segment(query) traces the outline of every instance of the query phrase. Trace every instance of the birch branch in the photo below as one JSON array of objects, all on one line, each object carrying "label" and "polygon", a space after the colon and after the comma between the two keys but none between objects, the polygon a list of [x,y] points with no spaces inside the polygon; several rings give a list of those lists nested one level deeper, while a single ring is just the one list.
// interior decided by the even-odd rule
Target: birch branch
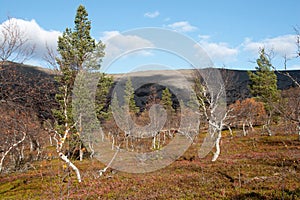
[{"label": "birch branch", "polygon": [[70,166],[76,174],[78,182],[81,182],[81,176],[79,170],[67,157],[68,156],[66,156],[61,152],[60,151],[59,156],[60,158],[68,164],[68,166]]},{"label": "birch branch", "polygon": [[102,176],[105,171],[106,173],[106,170],[110,167],[112,163],[115,159],[119,151],[119,147],[118,145],[117,150],[114,155],[110,162],[108,164],[104,169],[100,170],[99,171],[99,176]]},{"label": "birch branch", "polygon": [[11,146],[9,148],[3,155],[0,162],[0,172],[2,172],[3,167],[3,163],[5,158],[12,149],[17,146],[25,140],[26,134],[27,133],[23,132],[23,136],[22,139],[15,143]]}]

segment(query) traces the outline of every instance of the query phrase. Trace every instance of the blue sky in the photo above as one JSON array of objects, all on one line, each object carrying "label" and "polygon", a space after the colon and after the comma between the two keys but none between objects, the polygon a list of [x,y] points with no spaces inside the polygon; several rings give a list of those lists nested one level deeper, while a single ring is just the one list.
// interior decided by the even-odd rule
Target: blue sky
[{"label": "blue sky", "polygon": [[[75,1],[67,0],[62,2],[57,0],[47,1],[39,1],[29,0],[25,1],[9,0],[0,0],[0,24],[4,23],[9,15],[27,28],[29,38],[33,38],[31,42],[36,42],[37,55],[26,63],[38,65],[45,65],[41,58],[45,49],[45,42],[55,49],[56,38],[68,27],[74,27],[73,23],[77,7],[81,4],[85,6],[89,14],[89,18],[92,22],[92,36],[96,39],[104,40],[114,35],[122,35],[122,32],[143,27],[154,27],[170,29],[193,39],[205,50],[216,66],[237,69],[254,69],[255,65],[254,61],[257,57],[260,46],[274,51],[273,64],[279,69],[283,67],[283,55],[293,58],[296,50],[294,26],[300,26],[300,0],[289,0],[285,1],[279,0],[254,0],[250,1],[234,0],[221,1],[213,0],[208,1],[192,0],[188,1],[154,0],[133,0],[123,1],[119,0],[91,1]],[[124,72],[129,69],[131,65],[140,65],[144,62],[150,62],[168,65],[178,65],[185,66],[184,62],[176,61],[168,56],[156,55],[152,53],[140,55],[138,61],[132,62],[133,56],[123,58],[123,62],[117,62],[113,72]],[[288,61],[288,69],[300,69],[300,58]]]}]

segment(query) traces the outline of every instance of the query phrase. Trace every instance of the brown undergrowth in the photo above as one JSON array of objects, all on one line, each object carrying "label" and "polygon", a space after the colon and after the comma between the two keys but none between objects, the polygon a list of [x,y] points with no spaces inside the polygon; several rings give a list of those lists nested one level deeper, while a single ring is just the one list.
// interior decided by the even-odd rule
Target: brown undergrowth
[{"label": "brown undergrowth", "polygon": [[296,134],[287,134],[282,132],[272,136],[261,135],[259,128],[255,132],[251,132],[248,136],[240,136],[239,132],[235,131],[232,137],[224,130],[221,146],[222,151],[219,159],[215,162],[210,161],[212,154],[203,159],[197,158],[197,152],[205,135],[201,133],[194,143],[183,156],[169,166],[154,172],[143,174],[129,174],[111,169],[99,178],[98,170],[104,167],[98,160],[85,159],[83,162],[75,161],[82,174],[83,183],[78,183],[74,173],[58,159],[37,161],[25,172],[19,172],[8,174],[1,174],[0,179],[0,199],[140,199],[259,199],[300,199],[300,143]]}]

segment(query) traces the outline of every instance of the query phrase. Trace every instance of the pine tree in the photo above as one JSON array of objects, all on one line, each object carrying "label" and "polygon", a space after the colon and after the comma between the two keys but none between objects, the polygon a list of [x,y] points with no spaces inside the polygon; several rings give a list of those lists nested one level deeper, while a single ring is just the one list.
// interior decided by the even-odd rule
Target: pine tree
[{"label": "pine tree", "polygon": [[262,49],[260,53],[260,57],[258,58],[256,62],[258,66],[256,68],[256,72],[254,73],[250,71],[248,73],[251,83],[249,84],[249,88],[252,95],[257,98],[261,101],[265,103],[268,109],[272,109],[270,107],[270,103],[275,102],[279,100],[279,92],[277,88],[277,77],[275,73],[272,69],[272,65],[269,60],[266,54],[264,49]]},{"label": "pine tree", "polygon": [[125,105],[128,105],[129,107],[129,111],[135,113],[135,114],[139,112],[139,107],[137,107],[134,99],[134,89],[132,85],[132,82],[130,77],[129,76],[125,86],[125,93],[124,97]]},{"label": "pine tree", "polygon": [[193,91],[192,93],[191,91],[189,101],[187,103],[187,107],[192,110],[195,111],[199,111],[200,107],[199,109],[199,103],[196,95]]},{"label": "pine tree", "polygon": [[[162,92],[162,98],[160,102],[166,110],[167,114],[167,120],[165,126],[169,133],[170,136],[171,134],[172,123],[173,125],[175,121],[174,117],[175,111],[173,107],[172,106],[173,102],[172,101],[172,95],[168,88],[165,88]],[[165,132],[164,134],[164,139],[165,137]],[[165,143],[165,138],[164,141]]]},{"label": "pine tree", "polygon": [[252,95],[260,101],[264,103],[266,111],[267,111],[268,115],[268,120],[266,124],[266,128],[270,136],[272,134],[270,130],[269,126],[273,117],[274,111],[274,105],[278,102],[280,97],[280,93],[278,89],[277,88],[277,77],[273,69],[272,70],[272,65],[266,54],[264,49],[260,50],[260,55],[256,62],[257,63],[256,72],[250,72],[249,70],[248,74],[251,82],[249,85],[249,88]]},{"label": "pine tree", "polygon": [[[57,124],[56,128],[57,132],[64,136],[62,143],[64,143],[66,138],[69,138],[69,147],[67,147],[69,152],[74,153],[74,150],[78,144],[82,145],[79,137],[82,127],[77,131],[75,125],[81,124],[82,118],[82,113],[75,113],[76,117],[72,115],[72,92],[81,97],[82,102],[75,102],[80,104],[89,105],[86,101],[92,97],[86,92],[82,92],[81,88],[91,83],[85,83],[84,76],[85,78],[85,72],[89,72],[93,73],[100,68],[100,64],[99,64],[104,56],[104,50],[105,46],[100,40],[97,44],[90,34],[91,26],[91,22],[88,18],[88,14],[84,6],[80,5],[77,10],[74,22],[75,24],[74,29],[68,28],[63,32],[63,35],[58,38],[58,51],[60,56],[57,60],[61,74],[57,77],[57,81],[60,85],[59,90],[60,92],[55,96],[60,105],[60,109],[53,111]],[[107,94],[108,86],[112,81],[107,81],[105,75],[103,75],[103,79],[101,79],[98,85],[98,90],[97,94],[102,98],[102,93]],[[75,79],[79,72],[81,76],[77,77],[77,84],[76,88],[81,91],[73,91]],[[82,108],[80,111],[80,105],[74,105],[78,107],[77,111],[82,112]],[[102,88],[103,82],[108,85]],[[103,104],[103,102],[104,101],[97,100]],[[90,111],[92,107],[86,109]]]},{"label": "pine tree", "polygon": [[174,113],[174,110],[172,106],[173,102],[172,101],[172,95],[168,88],[165,88],[162,92],[162,98],[161,102],[164,107],[167,111],[168,112],[170,112],[170,115],[173,111]]},{"label": "pine tree", "polygon": [[84,69],[84,63],[87,59],[88,55],[101,46],[100,50],[103,58],[104,54],[104,46],[101,41],[97,44],[90,34],[91,26],[91,22],[88,18],[88,14],[84,6],[80,5],[77,10],[74,22],[75,23],[75,27],[73,31],[68,27],[63,34],[63,36],[59,37],[58,42],[58,51],[60,54],[61,58],[57,59],[61,70],[66,69],[66,70],[77,71]]},{"label": "pine tree", "polygon": [[110,116],[111,118],[111,111],[109,107],[109,98],[108,100],[110,90],[113,84],[113,78],[110,76],[105,75],[107,74],[102,73],[101,75],[100,73],[100,78],[98,84],[96,92],[95,102],[97,118],[102,121],[103,120],[107,120]]}]

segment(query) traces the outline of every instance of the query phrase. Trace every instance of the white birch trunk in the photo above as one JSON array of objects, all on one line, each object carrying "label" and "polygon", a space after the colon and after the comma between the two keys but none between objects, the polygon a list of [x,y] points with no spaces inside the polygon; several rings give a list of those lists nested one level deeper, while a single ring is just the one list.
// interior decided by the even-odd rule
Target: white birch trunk
[{"label": "white birch trunk", "polygon": [[93,146],[93,144],[90,140],[89,143],[89,147],[91,151],[90,158],[93,158],[95,152]]},{"label": "white birch trunk", "polygon": [[245,122],[243,122],[243,135],[246,136],[247,136],[247,132],[245,128]]},{"label": "white birch trunk", "polygon": [[156,136],[154,134],[152,142],[152,148],[155,149],[156,147]]},{"label": "white birch trunk", "polygon": [[83,159],[83,155],[82,144],[80,144],[79,153],[79,160],[82,161]]},{"label": "white birch trunk", "polygon": [[112,137],[112,142],[111,149],[114,150],[115,143],[115,139],[114,135],[110,136]]},{"label": "white birch trunk", "polygon": [[212,157],[212,162],[216,161],[220,154],[220,145],[221,135],[221,131],[219,131],[218,136],[215,143],[216,151],[214,154],[213,159]]},{"label": "white birch trunk", "polygon": [[74,171],[76,174],[78,182],[81,182],[81,177],[80,173],[78,169],[64,154],[60,152],[59,155],[59,156],[63,161],[67,163],[67,165],[71,167]]},{"label": "white birch trunk", "polygon": [[51,135],[49,135],[49,138],[50,146],[53,146],[53,143]]},{"label": "white birch trunk", "polygon": [[298,125],[298,139],[300,142],[300,122]]}]

